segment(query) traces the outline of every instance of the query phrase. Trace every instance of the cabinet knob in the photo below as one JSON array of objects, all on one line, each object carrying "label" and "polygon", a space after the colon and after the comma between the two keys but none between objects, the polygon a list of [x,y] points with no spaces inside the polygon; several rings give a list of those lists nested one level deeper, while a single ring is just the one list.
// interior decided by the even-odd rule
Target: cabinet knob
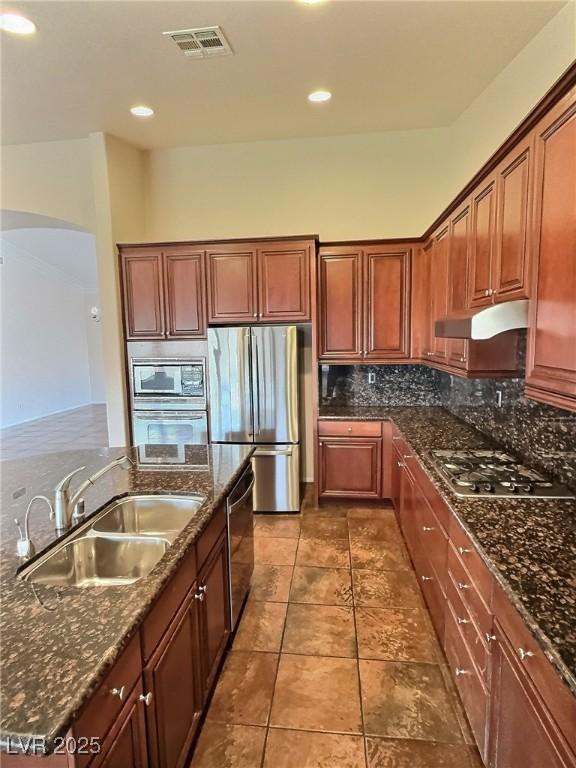
[{"label": "cabinet knob", "polygon": [[201,585],[203,586],[199,586],[198,591],[202,593],[206,593],[207,591],[207,586],[205,585]]},{"label": "cabinet knob", "polygon": [[457,623],[463,625],[469,624],[470,622],[470,620],[465,618],[457,617]]},{"label": "cabinet knob", "polygon": [[350,433],[352,432],[352,427],[349,427],[347,431]]},{"label": "cabinet knob", "polygon": [[470,585],[465,583],[460,582],[459,581],[457,585],[459,590],[465,590],[470,588]]},{"label": "cabinet knob", "polygon": [[124,701],[125,687],[124,685],[119,688],[114,688],[110,690],[110,693],[121,701]]},{"label": "cabinet knob", "polygon": [[254,318],[256,318],[259,316],[257,315],[259,314],[255,313],[253,315]]},{"label": "cabinet knob", "polygon": [[204,593],[200,592],[195,594],[194,597],[195,600],[204,601]]},{"label": "cabinet knob", "polygon": [[485,289],[484,292],[484,296],[490,296],[491,294],[491,293],[490,289]]},{"label": "cabinet knob", "polygon": [[404,455],[403,454],[402,458],[407,459],[412,459],[413,457],[412,455],[408,454]]},{"label": "cabinet knob", "polygon": [[434,527],[426,526],[422,526],[422,531],[425,532],[430,532],[435,530],[435,528]]},{"label": "cabinet knob", "polygon": [[458,552],[462,555],[469,553],[472,551],[471,549],[459,546],[458,548]]},{"label": "cabinet knob", "polygon": [[486,642],[489,643],[496,640],[496,635],[486,632],[485,635]]},{"label": "cabinet knob", "polygon": [[534,656],[534,653],[530,651],[526,651],[525,649],[519,647],[518,652],[519,656],[522,661],[523,661],[527,658]]},{"label": "cabinet knob", "polygon": [[421,580],[424,582],[431,581],[433,580],[433,577],[425,576],[421,576]]},{"label": "cabinet knob", "polygon": [[148,692],[145,694],[140,694],[139,696],[139,700],[143,702],[146,706],[150,706],[153,696],[152,692]]},{"label": "cabinet knob", "polygon": [[457,668],[455,670],[455,674],[457,677],[465,675],[470,674],[470,671],[465,669]]}]

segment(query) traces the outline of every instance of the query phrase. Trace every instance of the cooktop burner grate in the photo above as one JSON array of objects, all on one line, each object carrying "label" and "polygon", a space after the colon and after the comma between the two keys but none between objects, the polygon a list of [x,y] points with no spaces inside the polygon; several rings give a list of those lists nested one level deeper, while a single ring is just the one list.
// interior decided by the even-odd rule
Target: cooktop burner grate
[{"label": "cooktop burner grate", "polygon": [[494,450],[431,450],[430,455],[434,464],[449,482],[454,492],[459,496],[537,498],[574,498],[574,494],[565,486],[548,476],[525,465],[506,452]]}]

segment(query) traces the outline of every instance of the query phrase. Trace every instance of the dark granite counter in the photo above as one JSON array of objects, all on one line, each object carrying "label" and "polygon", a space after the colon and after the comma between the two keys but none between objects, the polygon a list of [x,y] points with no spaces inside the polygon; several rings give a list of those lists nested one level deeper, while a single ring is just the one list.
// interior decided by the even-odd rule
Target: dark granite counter
[{"label": "dark granite counter", "polygon": [[[84,703],[88,700],[131,637],[189,548],[210,520],[215,509],[225,497],[246,465],[252,452],[251,446],[215,445],[138,449],[122,449],[82,450],[40,455],[27,459],[3,462],[0,466],[2,477],[0,568],[0,617],[2,677],[0,707],[1,716],[0,750],[17,743],[18,738],[44,737],[48,750],[54,737],[64,733]],[[27,504],[33,495],[42,493],[52,498],[55,485],[67,473],[81,465],[87,467],[76,483],[124,453],[137,461],[132,470],[113,469],[85,493],[86,511],[91,514],[114,498],[136,493],[185,495],[191,493],[206,493],[206,502],[183,530],[149,575],[130,585],[86,588],[37,586],[16,578],[19,562],[16,552],[17,532],[13,519],[23,520]],[[48,520],[47,507],[40,504],[30,515],[31,537],[39,553],[57,539],[53,524]]]},{"label": "dark granite counter", "polygon": [[454,514],[475,543],[487,565],[523,617],[538,642],[567,685],[576,695],[576,500],[517,499],[513,498],[463,498],[455,495],[427,457],[426,452],[433,449],[446,449],[499,447],[485,436],[440,407],[322,407],[319,414],[322,419],[365,420],[392,420],[410,444],[418,460]]}]

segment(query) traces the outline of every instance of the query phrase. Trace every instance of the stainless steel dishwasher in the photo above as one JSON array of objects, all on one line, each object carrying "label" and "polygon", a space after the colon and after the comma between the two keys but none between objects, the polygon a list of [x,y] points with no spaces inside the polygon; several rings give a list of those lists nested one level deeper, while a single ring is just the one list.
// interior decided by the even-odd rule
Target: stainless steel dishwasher
[{"label": "stainless steel dishwasher", "polygon": [[254,566],[253,500],[254,476],[251,465],[244,472],[228,496],[227,501],[227,521],[230,585],[230,596],[231,626],[234,631],[241,610],[248,593]]}]

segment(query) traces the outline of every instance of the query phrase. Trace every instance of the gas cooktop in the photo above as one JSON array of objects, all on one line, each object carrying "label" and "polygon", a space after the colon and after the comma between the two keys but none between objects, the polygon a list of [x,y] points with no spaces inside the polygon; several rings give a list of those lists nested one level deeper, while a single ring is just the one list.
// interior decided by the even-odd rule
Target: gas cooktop
[{"label": "gas cooktop", "polygon": [[574,498],[574,494],[565,486],[546,475],[527,467],[512,456],[504,452],[495,450],[431,450],[430,455],[435,466],[448,481],[453,491],[460,496],[494,497],[543,498]]}]

